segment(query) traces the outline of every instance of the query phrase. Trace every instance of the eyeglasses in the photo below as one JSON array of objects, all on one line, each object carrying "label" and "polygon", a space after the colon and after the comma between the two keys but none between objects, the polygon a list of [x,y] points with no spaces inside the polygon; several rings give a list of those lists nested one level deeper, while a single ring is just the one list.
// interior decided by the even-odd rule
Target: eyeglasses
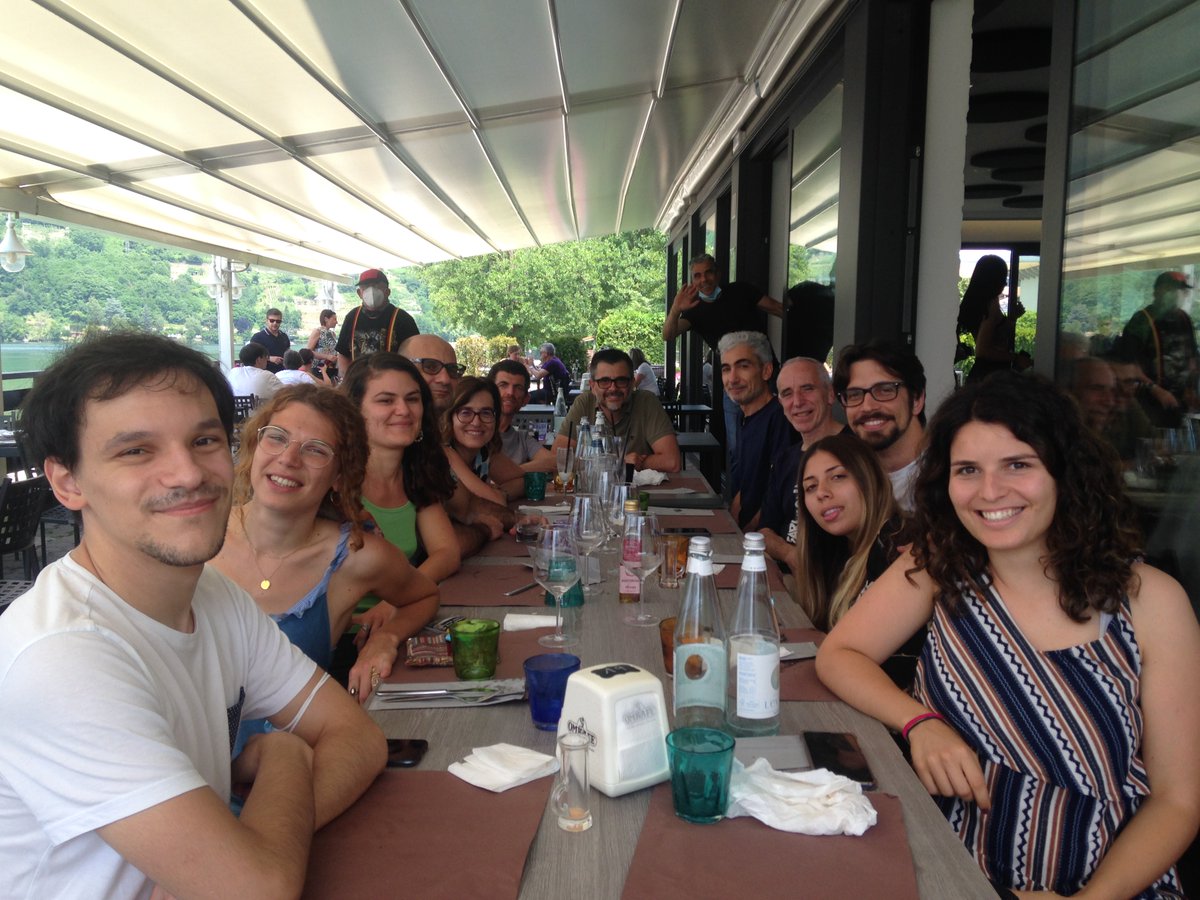
[{"label": "eyeglasses", "polygon": [[905,384],[901,381],[878,382],[866,389],[858,388],[850,388],[838,394],[839,399],[844,407],[855,407],[862,404],[868,392],[876,401],[883,402],[892,400],[897,397],[900,390]]},{"label": "eyeglasses", "polygon": [[602,377],[593,379],[593,383],[602,389],[607,390],[614,386],[621,389],[628,388],[632,383],[632,378],[628,376],[622,376],[618,377]]},{"label": "eyeglasses", "polygon": [[482,423],[489,424],[495,421],[496,415],[494,410],[490,408],[476,409],[469,407],[461,407],[455,411],[454,415],[460,423],[467,424],[477,417]]},{"label": "eyeglasses", "polygon": [[278,426],[268,425],[260,428],[257,433],[260,447],[273,456],[280,456],[294,443],[299,443],[301,459],[305,464],[315,468],[327,467],[335,457],[335,449],[327,443],[317,439],[310,439],[300,442],[291,439],[289,432]]},{"label": "eyeglasses", "polygon": [[267,321],[270,324],[281,324],[282,320],[281,318],[268,318]]},{"label": "eyeglasses", "polygon": [[455,363],[444,363],[440,360],[432,358],[412,358],[410,361],[418,365],[424,374],[433,376],[445,369],[452,379],[459,379],[466,371],[465,366]]}]

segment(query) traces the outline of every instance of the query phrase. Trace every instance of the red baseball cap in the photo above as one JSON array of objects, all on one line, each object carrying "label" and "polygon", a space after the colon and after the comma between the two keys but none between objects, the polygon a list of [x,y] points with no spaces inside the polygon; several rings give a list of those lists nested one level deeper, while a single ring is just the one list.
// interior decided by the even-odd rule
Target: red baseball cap
[{"label": "red baseball cap", "polygon": [[357,283],[356,287],[361,287],[367,284],[382,282],[388,285],[388,278],[380,269],[369,269],[363,271]]},{"label": "red baseball cap", "polygon": [[1176,271],[1162,272],[1156,279],[1155,284],[1155,289],[1165,285],[1174,289],[1192,289],[1193,285],[1189,283],[1187,277],[1183,272]]}]

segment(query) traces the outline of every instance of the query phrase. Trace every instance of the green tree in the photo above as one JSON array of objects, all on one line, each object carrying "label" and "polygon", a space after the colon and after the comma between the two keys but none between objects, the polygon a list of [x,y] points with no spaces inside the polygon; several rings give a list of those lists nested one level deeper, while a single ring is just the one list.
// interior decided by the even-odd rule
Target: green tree
[{"label": "green tree", "polygon": [[596,330],[596,347],[601,348],[611,346],[626,350],[636,347],[642,349],[650,363],[659,364],[664,362],[665,346],[661,336],[663,316],[659,309],[643,304],[632,304],[612,311],[601,320]]}]

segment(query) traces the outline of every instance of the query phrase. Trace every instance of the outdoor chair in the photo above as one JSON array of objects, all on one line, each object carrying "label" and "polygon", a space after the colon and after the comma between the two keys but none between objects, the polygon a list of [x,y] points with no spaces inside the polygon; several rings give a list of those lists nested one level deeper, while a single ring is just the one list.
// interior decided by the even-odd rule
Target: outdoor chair
[{"label": "outdoor chair", "polygon": [[42,567],[35,544],[42,513],[54,499],[46,476],[24,471],[11,474],[0,481],[0,578],[3,578],[3,557],[8,554],[21,555],[24,569],[24,580],[30,581]]},{"label": "outdoor chair", "polygon": [[234,422],[239,423],[243,422],[250,418],[256,405],[256,395],[234,395]]}]

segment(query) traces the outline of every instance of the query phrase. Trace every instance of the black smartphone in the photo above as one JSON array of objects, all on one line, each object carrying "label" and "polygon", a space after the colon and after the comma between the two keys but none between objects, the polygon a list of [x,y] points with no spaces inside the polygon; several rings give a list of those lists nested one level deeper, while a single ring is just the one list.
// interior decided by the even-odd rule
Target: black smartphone
[{"label": "black smartphone", "polygon": [[387,739],[388,756],[387,767],[411,767],[417,765],[423,757],[428,748],[428,740],[420,739]]},{"label": "black smartphone", "polygon": [[676,534],[690,536],[710,536],[709,529],[701,527],[667,527],[661,529],[661,534]]},{"label": "black smartphone", "polygon": [[877,784],[854,734],[826,732],[805,732],[803,735],[813,767],[826,769],[860,783],[864,790],[874,790]]}]

